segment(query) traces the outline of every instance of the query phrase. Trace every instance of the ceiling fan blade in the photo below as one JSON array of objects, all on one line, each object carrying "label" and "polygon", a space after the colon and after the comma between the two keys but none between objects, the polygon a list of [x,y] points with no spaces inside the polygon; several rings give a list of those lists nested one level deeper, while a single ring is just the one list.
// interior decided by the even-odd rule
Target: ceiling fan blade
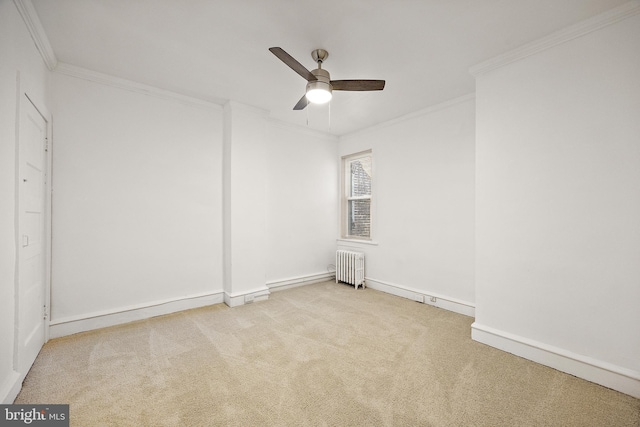
[{"label": "ceiling fan blade", "polygon": [[302,97],[294,107],[293,110],[303,110],[309,103],[305,93]]},{"label": "ceiling fan blade", "polygon": [[314,75],[295,59],[281,48],[279,47],[272,47],[268,49],[283,62],[293,70],[308,81],[316,81],[317,79]]},{"label": "ceiling fan blade", "polygon": [[333,80],[329,82],[334,90],[357,91],[366,91],[383,90],[385,85],[385,80]]}]

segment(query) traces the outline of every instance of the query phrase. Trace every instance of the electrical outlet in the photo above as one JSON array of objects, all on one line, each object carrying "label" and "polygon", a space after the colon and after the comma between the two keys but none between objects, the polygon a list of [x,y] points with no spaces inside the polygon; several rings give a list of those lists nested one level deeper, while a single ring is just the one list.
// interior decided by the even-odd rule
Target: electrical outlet
[{"label": "electrical outlet", "polygon": [[254,295],[252,294],[248,294],[244,296],[244,300],[245,304],[251,303],[254,302]]},{"label": "electrical outlet", "polygon": [[437,298],[433,296],[430,297],[430,302],[435,303],[437,302]]}]

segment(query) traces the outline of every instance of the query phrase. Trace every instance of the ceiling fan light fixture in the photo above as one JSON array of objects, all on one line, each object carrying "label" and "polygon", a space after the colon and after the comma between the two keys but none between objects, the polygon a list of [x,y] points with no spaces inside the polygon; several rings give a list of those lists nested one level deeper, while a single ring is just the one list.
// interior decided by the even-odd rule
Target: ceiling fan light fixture
[{"label": "ceiling fan light fixture", "polygon": [[315,81],[307,83],[306,93],[306,97],[309,102],[316,104],[324,104],[330,101],[332,97],[332,89],[330,84],[322,81]]}]

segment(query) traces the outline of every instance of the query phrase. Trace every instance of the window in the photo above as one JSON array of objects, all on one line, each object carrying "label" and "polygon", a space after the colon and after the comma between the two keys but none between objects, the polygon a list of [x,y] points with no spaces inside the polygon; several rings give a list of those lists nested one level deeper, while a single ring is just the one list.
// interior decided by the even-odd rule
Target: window
[{"label": "window", "polygon": [[343,162],[342,179],[344,186],[342,201],[342,238],[348,238],[371,240],[371,224],[372,153],[369,151],[345,157],[343,157]]}]

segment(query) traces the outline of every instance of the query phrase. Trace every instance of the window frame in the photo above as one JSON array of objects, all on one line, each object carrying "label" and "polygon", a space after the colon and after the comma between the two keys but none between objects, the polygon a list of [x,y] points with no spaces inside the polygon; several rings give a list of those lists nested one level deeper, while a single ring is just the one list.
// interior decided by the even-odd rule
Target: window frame
[{"label": "window frame", "polygon": [[[367,150],[347,155],[341,157],[341,198],[340,209],[341,213],[340,230],[340,238],[347,240],[355,240],[363,242],[372,242],[374,234],[373,219],[373,207],[374,199],[373,195],[374,185],[374,165],[373,150]],[[347,171],[347,167],[351,162],[361,158],[370,158],[371,170],[370,174],[371,180],[371,190],[370,195],[360,196],[351,196],[351,177],[350,179],[351,170]],[[349,234],[349,206],[350,202],[356,200],[369,200],[369,236],[366,237]]]}]

